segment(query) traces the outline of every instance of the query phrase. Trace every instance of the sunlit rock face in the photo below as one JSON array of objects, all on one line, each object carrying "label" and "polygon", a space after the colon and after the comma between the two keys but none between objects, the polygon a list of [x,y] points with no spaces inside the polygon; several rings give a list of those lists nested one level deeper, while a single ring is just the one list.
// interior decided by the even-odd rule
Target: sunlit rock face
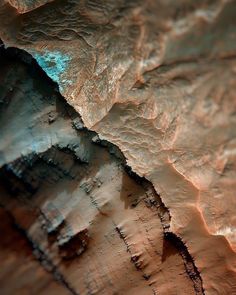
[{"label": "sunlit rock face", "polygon": [[[86,127],[97,132],[100,138],[116,145],[122,152],[132,170],[150,181],[170,215],[168,231],[182,240],[201,277],[204,291],[199,286],[198,282],[190,280],[195,288],[185,294],[200,292],[208,294],[236,294],[236,204],[235,191],[236,187],[235,158],[236,136],[236,60],[236,1],[104,1],[52,1],[43,6],[46,1],[35,1],[37,9],[26,1],[0,1],[0,36],[6,47],[13,46],[27,51],[50,78],[58,84],[60,92],[71,106],[80,114]],[[18,119],[19,112],[13,115],[16,123],[5,116],[2,132],[4,136],[1,151],[2,166],[13,162],[23,154],[42,153],[57,146],[64,148],[78,144],[74,137],[73,129],[69,128],[62,115],[57,113],[58,120],[45,129],[35,118],[30,105],[19,101],[19,106],[26,117],[35,120],[32,128],[39,139],[32,138],[28,129],[21,128],[16,135],[12,124],[20,125],[27,120]],[[163,262],[154,267],[152,262],[147,262],[153,267],[142,286],[143,294],[154,292],[162,294],[183,294],[183,289],[177,289],[165,278],[170,274],[176,279],[178,271],[171,268],[179,263],[169,261],[169,270],[161,271]],[[130,243],[139,248],[143,243],[141,234]],[[104,294],[112,294],[109,288],[109,280],[104,277],[103,285],[106,290]],[[157,223],[153,239],[160,244]],[[72,283],[77,279],[76,272],[71,272]],[[143,288],[150,284],[156,286],[153,290]],[[144,251],[136,249],[131,255],[135,255]],[[91,293],[99,292],[93,284]],[[119,221],[123,225],[126,219],[124,215]],[[127,219],[132,215],[126,207]],[[146,222],[151,226],[154,217]],[[95,219],[88,214],[87,221]],[[132,286],[130,294],[137,292]],[[113,203],[118,198],[110,196]],[[78,290],[83,291],[78,280]],[[190,282],[178,282],[184,286]],[[84,150],[89,151],[90,147],[85,146]],[[101,171],[105,175],[112,172]],[[46,108],[40,105],[41,112]],[[113,190],[115,185],[109,181]],[[81,149],[77,148],[76,152],[81,153]],[[107,195],[108,187],[103,192]],[[165,225],[160,231],[165,232]],[[110,212],[107,217],[112,220]],[[120,177],[114,176],[117,182]],[[114,203],[115,209],[120,206]],[[120,287],[124,283],[119,280]]]}]

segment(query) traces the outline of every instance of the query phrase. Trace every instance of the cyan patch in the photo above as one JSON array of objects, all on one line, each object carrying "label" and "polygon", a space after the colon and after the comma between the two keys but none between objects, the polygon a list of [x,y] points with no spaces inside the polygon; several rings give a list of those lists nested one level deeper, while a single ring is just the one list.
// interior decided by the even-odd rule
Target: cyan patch
[{"label": "cyan patch", "polygon": [[66,79],[62,79],[62,75],[66,70],[68,68],[68,64],[71,59],[71,57],[58,51],[47,51],[43,53],[34,52],[33,55],[36,60],[41,67],[46,73],[53,81],[57,82],[60,88],[64,85],[69,84],[72,82]]},{"label": "cyan patch", "polygon": [[28,0],[24,3],[26,3],[26,5],[31,5],[35,4],[36,0]]}]

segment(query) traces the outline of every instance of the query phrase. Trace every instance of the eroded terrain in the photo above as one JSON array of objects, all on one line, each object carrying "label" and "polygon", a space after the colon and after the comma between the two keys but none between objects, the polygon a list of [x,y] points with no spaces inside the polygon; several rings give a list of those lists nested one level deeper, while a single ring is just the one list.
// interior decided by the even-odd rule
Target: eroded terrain
[{"label": "eroded terrain", "polygon": [[[35,1],[34,6],[25,1],[0,1],[1,29],[0,35],[5,47],[17,47],[29,53],[37,61],[32,61],[30,56],[24,57],[24,65],[17,65],[23,56],[10,58],[1,69],[3,111],[1,117],[1,163],[5,192],[2,199],[5,210],[12,215],[17,224],[28,216],[21,226],[28,237],[44,253],[73,291],[84,294],[116,294],[192,294],[236,294],[236,241],[235,192],[236,184],[235,165],[236,99],[235,95],[236,9],[235,1],[144,1]],[[38,64],[59,87],[59,91],[75,111],[59,96],[56,85],[42,74],[34,76],[25,68],[34,69]],[[132,174],[125,172],[126,163],[132,169]],[[73,264],[63,261],[73,257]]]}]

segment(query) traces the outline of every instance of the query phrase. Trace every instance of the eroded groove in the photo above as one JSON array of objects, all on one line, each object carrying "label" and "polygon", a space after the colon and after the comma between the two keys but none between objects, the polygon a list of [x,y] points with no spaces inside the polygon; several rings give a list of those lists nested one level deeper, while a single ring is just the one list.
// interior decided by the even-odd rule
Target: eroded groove
[{"label": "eroded groove", "polygon": [[[193,283],[196,294],[203,295],[205,294],[204,290],[201,276],[199,271],[195,264],[194,260],[190,254],[187,247],[183,242],[180,237],[179,237],[174,233],[169,231],[170,227],[171,215],[169,209],[165,205],[162,200],[159,194],[156,193],[155,189],[152,184],[143,177],[141,177],[132,171],[132,168],[126,165],[125,168],[129,175],[134,178],[137,182],[142,184],[147,190],[147,195],[146,202],[147,206],[154,207],[157,209],[159,218],[160,218],[163,229],[164,239],[168,241],[177,249],[183,260],[185,266],[186,272]],[[117,230],[121,238],[125,241],[124,237],[121,231],[116,226],[116,230]]]},{"label": "eroded groove", "polygon": [[196,294],[202,295],[206,294],[204,292],[203,284],[202,286],[202,281],[199,270],[197,268],[192,257],[189,252],[186,245],[181,240],[178,236],[171,232],[165,232],[165,239],[171,243],[173,245],[174,245],[179,252],[183,259],[185,265],[186,271],[190,279],[192,280]]},{"label": "eroded groove", "polygon": [[177,249],[183,260],[187,274],[193,283],[194,289],[196,293],[200,295],[205,295],[201,276],[199,271],[195,264],[194,260],[190,254],[186,245],[182,242],[181,238],[172,232],[170,232],[170,223],[171,217],[169,209],[165,205],[161,199],[161,198],[156,192],[152,184],[147,182],[144,186],[149,186],[152,192],[147,199],[146,202],[148,206],[152,206],[156,208],[163,228],[164,238],[168,241]]},{"label": "eroded groove", "polygon": [[[140,266],[139,261],[139,257],[131,254],[133,253],[130,251],[129,244],[127,243],[125,235],[123,234],[121,229],[114,223],[114,225],[115,229],[119,236],[122,241],[123,241],[128,253],[129,253],[130,257],[130,260],[132,264],[133,264],[137,271],[141,272],[142,274],[143,279],[144,279],[148,282],[151,276],[145,273]],[[157,292],[155,289],[153,289],[151,284],[149,282],[148,286],[149,285],[154,295],[158,293]]]}]

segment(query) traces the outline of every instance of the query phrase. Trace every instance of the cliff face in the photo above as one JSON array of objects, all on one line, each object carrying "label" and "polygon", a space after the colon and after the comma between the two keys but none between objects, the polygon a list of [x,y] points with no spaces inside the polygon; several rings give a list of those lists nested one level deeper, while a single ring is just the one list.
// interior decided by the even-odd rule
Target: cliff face
[{"label": "cliff face", "polygon": [[[32,283],[25,279],[26,271],[19,266],[23,258],[17,255],[12,243],[17,236],[22,240],[22,254],[30,246],[36,258],[27,254],[27,269],[37,269],[39,274],[32,273],[33,282],[44,285],[33,292],[91,294],[236,294],[236,206],[235,191],[236,187],[235,158],[236,134],[236,59],[236,1],[230,1],[100,1],[0,1],[0,36],[2,40],[0,76],[1,106],[0,127],[1,201],[6,241],[1,242],[7,254],[2,257],[6,266],[0,278],[6,295],[24,289],[13,289],[14,282],[20,282],[18,288],[28,288]],[[6,278],[7,274],[15,268],[19,269],[19,275]],[[54,283],[52,275],[62,284]],[[35,260],[39,260],[48,273]]]},{"label": "cliff face", "polygon": [[[1,282],[5,294],[13,294],[32,289],[34,294],[45,294],[58,292],[64,294],[64,290],[58,290],[50,285],[53,277],[62,283],[66,293],[81,294],[136,294],[152,294],[162,289],[172,295],[177,291],[183,294],[202,294],[202,284],[200,276],[184,244],[176,237],[169,234],[170,214],[150,182],[136,175],[126,166],[124,157],[116,147],[105,141],[100,140],[96,133],[87,130],[80,117],[65,101],[58,92],[55,85],[42,71],[29,55],[15,49],[1,51],[1,131],[2,136],[0,142],[2,167],[0,171],[1,187],[1,195],[0,200],[2,208],[4,238],[2,242],[4,268],[2,272]],[[28,254],[27,261],[21,266],[25,254],[30,248],[36,258],[46,270],[52,273],[52,278],[41,270]],[[18,268],[17,274],[6,279],[6,275]],[[21,242],[19,248],[14,248],[14,243],[18,242],[17,235]],[[31,281],[29,272],[36,270]]]}]

